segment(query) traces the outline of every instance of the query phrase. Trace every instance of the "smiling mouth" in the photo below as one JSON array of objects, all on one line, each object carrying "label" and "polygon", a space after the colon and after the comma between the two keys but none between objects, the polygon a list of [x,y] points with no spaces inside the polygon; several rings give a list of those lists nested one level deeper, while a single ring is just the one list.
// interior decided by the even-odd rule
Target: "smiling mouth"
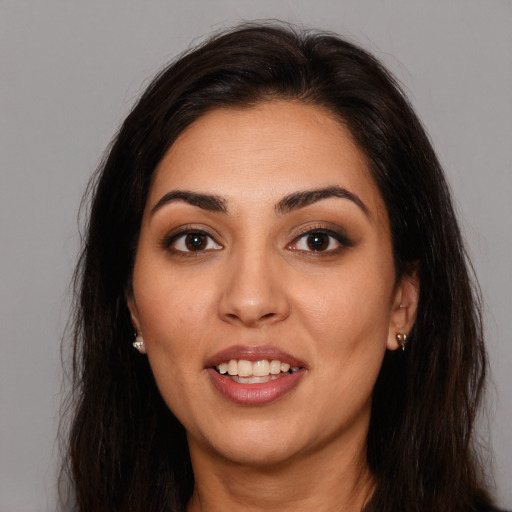
[{"label": "smiling mouth", "polygon": [[262,406],[276,402],[293,391],[303,379],[307,372],[305,363],[291,355],[269,345],[253,346],[237,345],[224,349],[206,361],[205,368],[210,378],[210,382],[223,397],[234,403],[245,406]]},{"label": "smiling mouth", "polygon": [[280,378],[284,376],[298,372],[301,368],[297,366],[292,367],[290,364],[276,359],[270,360],[265,359],[254,361],[232,359],[228,361],[222,362],[214,367],[218,373],[235,382],[242,384],[257,384],[269,382]]}]

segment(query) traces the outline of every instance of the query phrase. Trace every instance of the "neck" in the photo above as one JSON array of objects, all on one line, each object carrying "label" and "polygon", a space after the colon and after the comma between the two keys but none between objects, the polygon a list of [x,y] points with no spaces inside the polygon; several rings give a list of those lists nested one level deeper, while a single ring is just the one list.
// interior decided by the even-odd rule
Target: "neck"
[{"label": "neck", "polygon": [[316,512],[339,510],[346,512],[360,512],[371,496],[374,487],[374,483],[366,462],[366,444],[364,439],[343,448],[327,444],[322,451],[295,457],[291,460],[269,466],[261,465],[253,467],[223,459],[212,453],[205,457],[205,449],[195,445],[193,441],[189,440],[195,480],[195,489],[188,506],[188,512],[224,512],[234,510],[243,510],[249,512],[285,512],[298,510]]}]

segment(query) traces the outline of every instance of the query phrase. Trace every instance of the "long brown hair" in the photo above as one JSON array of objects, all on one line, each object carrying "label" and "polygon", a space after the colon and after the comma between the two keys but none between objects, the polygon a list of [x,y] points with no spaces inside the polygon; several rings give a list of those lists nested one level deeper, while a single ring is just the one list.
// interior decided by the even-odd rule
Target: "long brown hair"
[{"label": "long brown hair", "polygon": [[368,159],[370,170],[389,212],[397,279],[413,265],[418,270],[421,284],[418,314],[406,351],[387,352],[374,392],[366,456],[378,484],[366,512],[426,511],[450,512],[475,510],[489,502],[473,445],[473,426],[487,369],[478,299],[445,178],[425,131],[394,78],[366,51],[332,34],[296,30],[276,23],[243,26],[216,36],[172,63],[154,79],[121,127],[93,181],[90,191],[90,215],[81,256],[75,274],[73,385],[71,403],[75,410],[70,431],[67,463],[73,482],[79,511],[142,511],[183,510],[195,485],[184,430],[160,397],[148,363],[132,349],[133,330],[125,303],[144,206],[154,170],[165,153],[185,128],[211,109],[234,106],[243,108],[275,98],[295,100],[322,107],[344,124]]}]

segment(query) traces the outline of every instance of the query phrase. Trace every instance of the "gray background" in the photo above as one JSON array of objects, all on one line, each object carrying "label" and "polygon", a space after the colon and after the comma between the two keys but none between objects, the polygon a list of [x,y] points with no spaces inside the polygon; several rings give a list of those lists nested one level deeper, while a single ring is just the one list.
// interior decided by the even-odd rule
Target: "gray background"
[{"label": "gray background", "polygon": [[512,506],[512,407],[510,322],[512,310],[512,172],[512,2],[508,0],[326,0],[110,1],[0,1],[0,278],[0,511],[6,512],[55,510],[58,457],[57,430],[62,377],[59,348],[69,306],[68,286],[79,243],[76,218],[81,194],[106,145],[145,84],[165,62],[213,30],[247,19],[274,17],[304,25],[333,30],[355,40],[378,55],[402,81],[429,132],[452,185],[467,241],[483,290],[488,343],[495,384],[490,386],[490,426],[482,425],[482,435],[490,435],[495,452],[497,490],[500,504]]}]

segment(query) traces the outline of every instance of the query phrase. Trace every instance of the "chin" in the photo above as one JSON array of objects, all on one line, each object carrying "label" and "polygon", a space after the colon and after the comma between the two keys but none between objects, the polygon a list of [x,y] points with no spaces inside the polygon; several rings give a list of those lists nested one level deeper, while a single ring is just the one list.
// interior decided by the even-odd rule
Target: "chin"
[{"label": "chin", "polygon": [[266,443],[258,442],[243,446],[235,445],[224,451],[221,455],[231,463],[247,467],[258,468],[262,469],[271,468],[275,469],[296,458],[300,450],[290,446],[276,445],[276,443]]},{"label": "chin", "polygon": [[223,424],[217,429],[209,429],[207,437],[194,435],[188,432],[189,444],[192,450],[196,448],[205,449],[215,456],[235,464],[244,466],[265,468],[267,466],[275,467],[294,459],[307,449],[310,443],[304,435],[304,431],[289,424],[281,425],[275,419],[268,421],[244,421],[231,425]]}]

